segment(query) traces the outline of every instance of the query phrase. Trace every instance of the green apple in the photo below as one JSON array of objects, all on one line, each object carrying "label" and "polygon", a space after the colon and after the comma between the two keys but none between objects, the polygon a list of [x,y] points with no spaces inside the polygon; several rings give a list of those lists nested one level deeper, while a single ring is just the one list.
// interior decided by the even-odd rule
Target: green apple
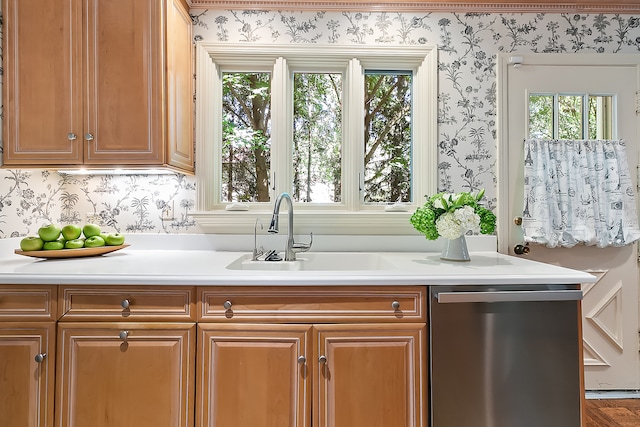
[{"label": "green apple", "polygon": [[88,224],[85,224],[82,230],[84,235],[86,238],[94,236],[99,236],[101,232],[100,227],[99,225],[94,224],[90,223],[86,223]]},{"label": "green apple", "polygon": [[98,235],[87,237],[84,243],[84,247],[88,248],[99,247],[105,246],[105,240],[101,237]]},{"label": "green apple", "polygon": [[49,241],[53,241],[57,240],[60,236],[61,230],[59,226],[55,224],[49,224],[38,229],[38,234],[41,239],[46,242]]},{"label": "green apple", "polygon": [[43,249],[46,250],[57,250],[64,249],[66,243],[62,240],[56,240],[54,241],[44,242]]},{"label": "green apple", "polygon": [[107,237],[109,233],[101,231],[103,232],[100,233],[100,237],[102,237],[105,241],[105,242],[107,241]]},{"label": "green apple", "polygon": [[106,245],[111,246],[116,246],[121,245],[123,244],[125,240],[125,236],[123,234],[117,233],[111,233],[107,235],[106,240]]},{"label": "green apple", "polygon": [[26,251],[35,251],[43,249],[44,241],[40,237],[36,236],[29,236],[24,238],[20,242],[20,246],[21,250]]},{"label": "green apple", "polygon": [[65,240],[71,240],[76,239],[80,237],[82,233],[82,229],[80,226],[73,224],[69,224],[62,227],[61,232],[64,239]]},{"label": "green apple", "polygon": [[78,239],[74,239],[66,241],[64,245],[65,249],[74,249],[83,248],[84,246],[84,240],[79,238]]}]

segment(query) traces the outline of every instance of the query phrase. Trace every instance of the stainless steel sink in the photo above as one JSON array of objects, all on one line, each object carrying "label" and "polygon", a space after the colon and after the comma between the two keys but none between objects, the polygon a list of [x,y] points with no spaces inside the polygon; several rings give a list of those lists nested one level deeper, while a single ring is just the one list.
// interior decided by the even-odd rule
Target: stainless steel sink
[{"label": "stainless steel sink", "polygon": [[348,252],[318,252],[299,254],[296,261],[253,261],[250,254],[244,255],[230,263],[226,268],[232,270],[252,270],[275,271],[348,271],[371,270],[383,270],[396,269],[395,265],[380,254],[376,253]]}]

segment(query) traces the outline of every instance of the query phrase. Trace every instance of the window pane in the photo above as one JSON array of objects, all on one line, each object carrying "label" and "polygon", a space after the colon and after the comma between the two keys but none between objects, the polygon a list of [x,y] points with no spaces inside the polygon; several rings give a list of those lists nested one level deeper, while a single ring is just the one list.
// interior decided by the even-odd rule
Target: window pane
[{"label": "window pane", "polygon": [[589,139],[612,139],[612,114],[613,96],[592,96],[589,96],[588,123]]},{"label": "window pane", "polygon": [[553,139],[553,115],[554,95],[530,95],[529,100],[529,138],[546,139]]},{"label": "window pane", "polygon": [[294,90],[293,155],[294,169],[292,199],[297,202],[305,202],[328,203],[341,201],[342,142],[342,74],[326,73],[294,73]]},{"label": "window pane", "polygon": [[559,100],[558,119],[558,139],[583,139],[583,121],[582,96],[566,95],[560,95],[558,99]]},{"label": "window pane", "polygon": [[412,99],[411,87],[412,83],[412,74],[407,72],[365,72],[365,107],[364,168],[365,172],[364,183],[364,201],[368,203],[402,201],[411,202],[411,155],[412,133],[411,127]]},{"label": "window pane", "polygon": [[222,168],[222,202],[269,202],[270,150],[271,107],[270,102],[270,73],[223,73],[223,125]]}]

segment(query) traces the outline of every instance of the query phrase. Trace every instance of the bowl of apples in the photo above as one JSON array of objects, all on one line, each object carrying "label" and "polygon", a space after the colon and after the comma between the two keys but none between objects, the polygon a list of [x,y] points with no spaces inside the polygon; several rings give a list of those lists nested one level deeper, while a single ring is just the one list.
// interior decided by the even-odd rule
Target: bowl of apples
[{"label": "bowl of apples", "polygon": [[15,253],[21,255],[42,258],[71,258],[101,255],[119,250],[129,246],[125,241],[125,236],[119,232],[109,233],[104,233],[98,224],[88,223],[82,226],[75,224],[67,224],[61,227],[57,224],[48,224],[39,228],[36,235],[24,237],[20,242],[20,249],[16,249]]}]

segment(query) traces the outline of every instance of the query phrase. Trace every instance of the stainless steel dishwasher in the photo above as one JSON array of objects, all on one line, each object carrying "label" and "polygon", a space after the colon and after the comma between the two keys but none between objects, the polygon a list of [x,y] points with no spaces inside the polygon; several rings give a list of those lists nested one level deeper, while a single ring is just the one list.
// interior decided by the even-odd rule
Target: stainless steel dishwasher
[{"label": "stainless steel dishwasher", "polygon": [[578,285],[515,286],[431,286],[430,292],[431,364],[431,427],[580,427],[582,398],[580,304],[582,293]]}]

